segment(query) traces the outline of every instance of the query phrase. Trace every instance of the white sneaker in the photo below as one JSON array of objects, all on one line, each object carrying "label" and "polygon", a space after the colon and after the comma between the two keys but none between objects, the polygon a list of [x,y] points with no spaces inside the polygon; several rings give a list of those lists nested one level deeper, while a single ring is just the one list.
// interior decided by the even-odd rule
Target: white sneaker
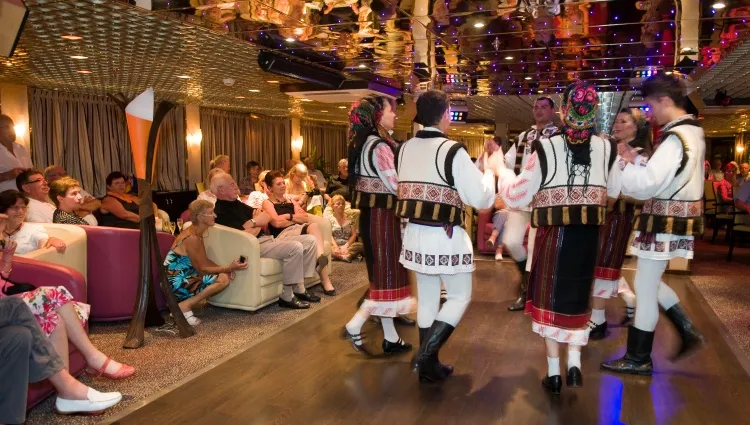
[{"label": "white sneaker", "polygon": [[103,393],[89,387],[87,395],[87,400],[70,400],[57,397],[55,404],[57,413],[65,415],[77,414],[96,415],[103,413],[107,409],[113,407],[121,401],[122,397],[121,393],[117,392],[113,392]]},{"label": "white sneaker", "polygon": [[503,256],[502,253],[496,253],[495,256],[495,260],[497,261],[501,261],[503,260]]}]

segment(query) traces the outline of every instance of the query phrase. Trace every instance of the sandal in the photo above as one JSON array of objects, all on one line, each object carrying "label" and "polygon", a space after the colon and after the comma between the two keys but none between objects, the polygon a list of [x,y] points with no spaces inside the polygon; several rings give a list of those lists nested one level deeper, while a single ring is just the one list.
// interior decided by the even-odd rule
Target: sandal
[{"label": "sandal", "polygon": [[98,368],[94,368],[88,365],[86,366],[85,371],[89,376],[94,377],[104,377],[109,379],[116,380],[123,379],[131,376],[135,374],[135,368],[126,364],[122,363],[118,371],[114,373],[110,373],[106,372],[107,367],[112,360],[108,356],[102,366]]}]

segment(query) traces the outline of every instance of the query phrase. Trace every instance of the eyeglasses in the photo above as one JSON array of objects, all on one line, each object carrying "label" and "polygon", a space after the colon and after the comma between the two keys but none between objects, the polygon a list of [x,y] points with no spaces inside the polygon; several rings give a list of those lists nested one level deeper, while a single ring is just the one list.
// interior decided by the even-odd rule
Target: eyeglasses
[{"label": "eyeglasses", "polygon": [[199,214],[199,216],[210,216],[214,218],[217,218],[217,215],[214,213],[209,213],[211,214],[205,213],[201,213],[203,214]]},{"label": "eyeglasses", "polygon": [[28,210],[28,206],[19,206],[15,205],[8,208],[9,211],[13,210],[18,211],[24,211]]},{"label": "eyeglasses", "polygon": [[47,182],[47,180],[43,178],[40,178],[35,180],[29,181],[25,184],[34,184],[40,182],[48,183]]}]

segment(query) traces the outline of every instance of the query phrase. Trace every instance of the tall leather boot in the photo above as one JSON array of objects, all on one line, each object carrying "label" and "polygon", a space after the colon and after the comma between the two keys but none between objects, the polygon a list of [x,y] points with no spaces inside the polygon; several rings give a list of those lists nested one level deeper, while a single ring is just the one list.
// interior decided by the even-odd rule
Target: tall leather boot
[{"label": "tall leather boot", "polygon": [[634,326],[629,326],[628,332],[627,350],[625,356],[619,359],[601,363],[601,369],[617,373],[621,373],[641,375],[651,375],[653,367],[650,354],[651,354],[654,336],[654,332],[649,332],[638,329]]},{"label": "tall leather boot", "polygon": [[455,327],[444,322],[438,321],[434,321],[424,337],[424,340],[415,358],[415,364],[419,374],[419,378],[421,382],[442,382],[447,376],[444,369],[438,359],[438,354],[440,349],[449,338]]},{"label": "tall leather boot", "polygon": [[669,309],[665,311],[669,319],[675,327],[681,339],[682,344],[678,352],[669,359],[675,361],[685,356],[690,354],[700,348],[705,342],[703,337],[694,326],[685,312],[679,304],[676,304]]},{"label": "tall leather boot", "polygon": [[[438,362],[442,371],[442,374],[446,377],[453,375],[454,369],[452,365],[442,364],[438,358]],[[419,347],[421,348],[425,340],[430,328],[422,328],[418,328],[419,332]],[[416,354],[412,361],[412,368],[417,370],[416,358]]]},{"label": "tall leather boot", "polygon": [[525,309],[526,300],[528,283],[528,274],[525,269],[526,260],[521,261],[517,261],[516,264],[521,274],[519,295],[517,299],[507,308],[510,311],[521,311]]}]

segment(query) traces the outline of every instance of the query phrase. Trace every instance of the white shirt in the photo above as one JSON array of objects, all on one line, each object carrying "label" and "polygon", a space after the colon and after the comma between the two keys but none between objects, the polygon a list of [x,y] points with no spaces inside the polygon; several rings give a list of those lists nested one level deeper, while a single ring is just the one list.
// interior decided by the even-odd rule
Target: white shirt
[{"label": "white shirt", "polygon": [[[5,146],[0,145],[0,172],[6,172],[15,168],[25,168],[23,169],[33,168],[33,166],[29,152],[24,146],[14,142],[13,145],[13,150],[12,154]],[[16,178],[0,182],[0,192],[11,189],[18,190],[15,179]]]},{"label": "white shirt", "polygon": [[319,190],[320,189],[325,189],[326,185],[326,181],[325,178],[323,174],[320,170],[317,169],[309,172],[310,175],[315,175],[317,180],[316,179],[316,184]]},{"label": "white shirt", "polygon": [[202,200],[210,202],[215,205],[217,199],[215,194],[209,190],[205,190],[198,195],[197,200]]},{"label": "white shirt", "polygon": [[11,236],[9,237],[17,243],[16,254],[21,255],[27,254],[40,248],[40,246],[48,240],[49,236],[44,228],[41,224],[29,223],[24,223],[19,231]]},{"label": "white shirt", "polygon": [[40,223],[53,223],[53,216],[56,209],[56,206],[50,202],[42,202],[35,199],[29,198],[28,211],[26,219],[27,222]]}]

